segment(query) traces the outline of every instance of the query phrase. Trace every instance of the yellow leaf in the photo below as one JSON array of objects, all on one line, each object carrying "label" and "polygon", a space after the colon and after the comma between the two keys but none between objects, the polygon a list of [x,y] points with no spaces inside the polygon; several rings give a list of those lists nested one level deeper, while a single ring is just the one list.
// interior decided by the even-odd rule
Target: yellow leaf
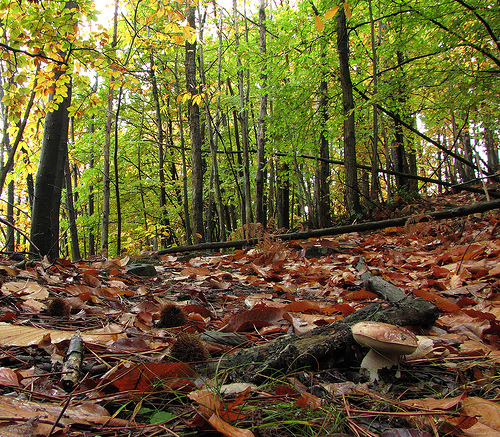
[{"label": "yellow leaf", "polygon": [[322,32],[324,28],[324,25],[322,19],[317,15],[315,15],[315,27],[318,32]]},{"label": "yellow leaf", "polygon": [[[0,321],[0,345],[5,346],[17,346],[24,347],[32,345],[37,345],[42,341],[47,339],[54,344],[71,339],[74,334],[74,331],[68,331],[53,329],[40,328],[27,326],[14,325]],[[120,326],[113,324],[102,328],[86,331],[82,336],[84,342],[92,342],[102,344],[111,341],[115,341],[119,338],[125,338],[126,336]]]},{"label": "yellow leaf", "polygon": [[325,13],[324,19],[327,20],[328,20],[334,17],[338,11],[339,10],[339,6],[336,6],[334,7]]},{"label": "yellow leaf", "polygon": [[345,1],[343,4],[344,5],[344,9],[347,20],[349,20],[351,18],[352,14],[351,10],[349,6]]}]

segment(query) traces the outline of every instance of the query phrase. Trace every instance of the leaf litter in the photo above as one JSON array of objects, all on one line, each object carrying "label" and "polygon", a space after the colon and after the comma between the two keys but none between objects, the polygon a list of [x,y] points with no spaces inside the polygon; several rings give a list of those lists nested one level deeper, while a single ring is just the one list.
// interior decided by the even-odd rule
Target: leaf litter
[{"label": "leaf litter", "polygon": [[[245,436],[331,435],[420,437],[445,435],[468,436],[500,436],[500,323],[500,213],[495,211],[451,220],[414,220],[402,228],[286,242],[266,238],[256,247],[225,254],[197,254],[190,257],[170,255],[71,262],[64,260],[35,262],[0,259],[0,436],[110,436],[207,435]],[[360,371],[361,351],[358,361],[323,369],[303,369],[277,374],[259,386],[239,380],[240,371],[224,367],[224,357],[240,349],[272,342],[289,333],[302,334],[340,319],[381,298],[365,288],[355,265],[361,257],[372,274],[391,282],[403,292],[430,301],[440,309],[440,316],[431,330],[415,330],[419,343],[418,350],[393,369],[385,369],[374,384]],[[83,341],[83,358],[75,385],[63,385],[69,343],[78,331]],[[461,205],[474,200],[473,195],[446,196],[446,201]],[[154,273],[141,276],[135,268],[140,263],[154,264]]]}]

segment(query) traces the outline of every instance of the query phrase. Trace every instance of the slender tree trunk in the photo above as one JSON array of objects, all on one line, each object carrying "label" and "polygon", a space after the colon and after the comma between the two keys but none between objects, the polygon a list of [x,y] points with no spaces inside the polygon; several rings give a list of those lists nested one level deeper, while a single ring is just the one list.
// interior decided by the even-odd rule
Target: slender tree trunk
[{"label": "slender tree trunk", "polygon": [[[456,124],[456,120],[454,111],[452,111],[451,116],[452,129],[453,137],[453,143],[455,146],[458,142],[460,133],[458,128]],[[459,175],[462,182],[466,182],[468,180],[464,166],[462,162],[456,159],[455,160],[455,167]]]},{"label": "slender tree trunk", "polygon": [[257,169],[255,181],[255,221],[265,225],[267,221],[264,206],[264,183],[265,176],[264,172],[265,162],[266,130],[267,104],[267,76],[266,71],[267,67],[266,36],[266,15],[265,10],[266,4],[266,0],[260,0],[259,7],[259,34],[260,52],[262,60],[262,65],[260,78],[261,84],[260,108],[258,122],[257,147]]},{"label": "slender tree trunk", "polygon": [[79,246],[78,233],[76,223],[76,213],[73,200],[73,190],[71,178],[71,172],[68,159],[66,159],[65,168],[65,177],[66,199],[66,207],[71,239],[70,243],[71,245],[71,257],[73,261],[77,260],[81,258],[80,253]]},{"label": "slender tree trunk", "polygon": [[[10,145],[10,140],[8,132],[9,127],[8,114],[8,109],[4,104],[2,100],[4,95],[3,88],[4,85],[2,80],[0,80],[0,111],[2,115],[2,137],[0,155],[0,171],[5,173],[5,177],[10,170],[4,166],[4,156],[6,152],[9,156],[12,153]],[[7,205],[6,218],[8,223],[14,224],[14,199],[15,191],[14,182],[13,180],[8,183]],[[15,247],[14,230],[12,226],[7,226],[5,233],[5,249],[8,251],[13,252]]]},{"label": "slender tree trunk", "polygon": [[[372,105],[373,115],[373,133],[372,142],[371,165],[371,174],[370,199],[374,202],[378,200],[378,195],[380,191],[380,187],[378,171],[378,109],[375,103]],[[376,96],[378,92],[378,69],[377,48],[375,30],[375,23],[373,18],[372,5],[371,0],[368,0],[368,1],[371,35],[372,61],[373,69],[373,95]]]},{"label": "slender tree trunk", "polygon": [[353,215],[362,213],[359,196],[359,192],[357,176],[356,155],[355,123],[354,104],[351,79],[349,68],[349,45],[346,18],[344,8],[341,7],[337,15],[337,48],[339,56],[340,76],[342,90],[343,112],[345,118],[344,123],[344,156],[345,178],[346,187],[345,192],[346,207],[348,214]]},{"label": "slender tree trunk", "polygon": [[[110,209],[110,154],[111,134],[113,115],[113,103],[114,93],[113,88],[111,85],[114,81],[113,77],[109,80],[111,81],[108,92],[108,96],[105,129],[105,137],[103,155],[103,196],[102,211],[101,234],[101,251],[104,256],[108,256],[109,246],[109,231]],[[114,49],[117,44],[117,33],[118,11],[119,1],[115,0],[115,6],[113,28],[112,48]]]},{"label": "slender tree trunk", "polygon": [[[212,194],[212,187],[215,194],[215,204],[217,212],[219,227],[219,233],[218,237],[219,241],[226,241],[226,230],[225,217],[220,183],[217,152],[217,144],[214,138],[214,131],[216,127],[210,113],[209,102],[205,100],[205,109],[206,123],[208,131],[208,138],[209,142],[211,163],[210,191]],[[201,83],[204,89],[206,85],[204,63],[203,40],[203,31],[200,30],[199,66]],[[212,239],[215,226],[209,221],[208,214],[212,214],[212,201],[210,201],[207,217],[207,228],[211,228],[210,236]],[[219,44],[218,61],[218,83],[220,88],[220,79],[221,59],[220,46]]]},{"label": "slender tree trunk", "polygon": [[[200,126],[200,107],[192,101],[199,94],[197,85],[196,74],[196,56],[197,44],[186,41],[186,77],[187,91],[192,96],[188,101],[188,118],[190,130],[191,154],[192,188],[192,194],[191,207],[193,222],[193,236],[195,244],[204,241],[203,206],[203,173],[202,150],[202,140]],[[194,29],[196,28],[196,21],[195,17],[196,9],[190,6],[187,11],[186,16],[189,25]]]},{"label": "slender tree trunk", "polygon": [[115,183],[114,184],[115,192],[117,225],[116,238],[116,255],[119,256],[121,255],[121,234],[122,224],[121,201],[120,193],[119,174],[118,149],[119,149],[118,134],[119,114],[120,112],[123,87],[120,87],[119,94],[117,102],[117,106],[115,114],[114,127],[114,147],[113,162]]},{"label": "slender tree trunk", "polygon": [[[183,206],[185,225],[186,240],[189,246],[192,244],[192,231],[189,210],[188,182],[187,175],[187,165],[184,135],[182,103],[179,100],[178,105],[178,119],[180,134],[180,146],[181,152],[182,174],[183,198]],[[175,68],[176,90],[177,94],[180,94],[180,88],[178,72],[178,59],[176,54],[175,63]]]},{"label": "slender tree trunk", "polygon": [[499,164],[498,147],[497,143],[494,139],[493,130],[489,126],[485,128],[485,143],[486,147],[487,157],[488,173],[493,174],[499,170]]},{"label": "slender tree trunk", "polygon": [[[461,141],[463,148],[464,157],[470,162],[473,162],[474,152],[472,146],[471,138],[469,130],[469,124],[466,119],[464,122],[468,124],[462,132],[461,137]],[[475,179],[476,175],[474,169],[469,166],[465,166],[465,172],[467,180],[471,180]]]},{"label": "slender tree trunk", "polygon": [[[15,224],[14,217],[14,212],[15,192],[14,181],[10,181],[8,185],[7,207],[6,216],[7,222],[8,222],[14,225]],[[6,234],[5,249],[10,252],[14,252],[15,248],[14,229],[7,225]]]},{"label": "slender tree trunk", "polygon": [[[244,167],[242,155],[243,155],[241,147],[239,131],[239,122],[238,111],[234,110],[232,113],[233,118],[234,134],[237,155],[237,162],[238,166],[237,177],[235,177],[235,182],[238,187],[238,199],[240,210],[240,215],[242,224],[246,223],[246,209],[245,194],[241,189],[239,181],[244,180],[244,176],[243,167]],[[228,89],[232,97],[234,94],[229,77],[227,80]],[[228,138],[231,138],[230,133]],[[232,145],[231,148],[232,151]]]},{"label": "slender tree trunk", "polygon": [[157,128],[158,150],[158,168],[159,172],[160,194],[159,199],[161,215],[160,222],[161,244],[163,248],[166,244],[166,240],[164,235],[165,229],[169,224],[166,208],[166,196],[164,163],[164,132],[162,124],[161,107],[158,86],[155,73],[154,55],[151,50],[150,57],[150,68],[149,73],[152,86],[152,93],[155,106],[155,116]]},{"label": "slender tree trunk", "polygon": [[245,205],[245,223],[250,223],[253,221],[252,214],[251,195],[250,174],[249,144],[248,131],[248,115],[247,102],[244,83],[244,73],[241,60],[241,55],[239,51],[239,31],[238,20],[237,1],[233,0],[234,25],[235,31],[235,43],[237,60],[238,80],[238,85],[240,104],[239,118],[241,134],[241,140],[243,156],[243,192],[244,196],[243,200]]},{"label": "slender tree trunk", "polygon": [[[92,221],[95,211],[95,207],[94,188],[91,183],[88,188],[88,216]],[[96,253],[94,226],[91,223],[88,236],[88,255],[91,257],[95,255]],[[92,154],[89,158],[89,168],[94,168],[94,157]]]},{"label": "slender tree trunk", "polygon": [[[404,141],[404,135],[402,122],[404,111],[404,107],[406,103],[406,90],[403,81],[403,72],[402,77],[398,79],[398,89],[396,90],[398,103],[398,108],[395,112],[396,116],[394,120],[395,130],[395,140],[392,148],[394,155],[395,171],[401,173],[396,176],[396,184],[398,189],[404,189],[408,190],[408,179],[401,174],[408,174],[409,170]],[[404,62],[403,52],[398,50],[397,53],[397,59],[398,65],[401,69]]]},{"label": "slender tree trunk", "polygon": [[319,141],[320,147],[319,154],[321,158],[319,165],[320,167],[319,171],[318,210],[318,223],[321,228],[325,228],[331,226],[330,206],[330,191],[329,187],[330,179],[329,152],[329,144],[327,135],[328,111],[328,89],[327,76],[329,75],[326,63],[326,43],[322,40],[321,49],[322,79],[320,83],[319,94],[319,101],[318,108],[320,115],[320,136]]},{"label": "slender tree trunk", "polygon": [[278,228],[290,229],[290,199],[290,189],[289,174],[288,176],[289,169],[288,164],[284,163],[280,167],[277,173],[277,198],[276,202],[277,224]]}]

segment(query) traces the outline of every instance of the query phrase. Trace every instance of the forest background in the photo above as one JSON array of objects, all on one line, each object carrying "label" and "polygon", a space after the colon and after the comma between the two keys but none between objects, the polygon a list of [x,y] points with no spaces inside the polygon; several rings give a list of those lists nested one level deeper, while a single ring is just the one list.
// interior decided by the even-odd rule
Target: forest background
[{"label": "forest background", "polygon": [[417,195],[436,192],[496,174],[498,169],[500,41],[500,7],[490,0],[405,1],[401,0],[355,1],[340,3],[322,0],[291,2],[284,1],[236,2],[225,7],[212,2],[116,1],[112,22],[102,25],[93,1],[0,0],[1,97],[2,133],[0,181],[3,243],[6,251],[30,250],[41,255],[83,257],[156,249],[167,245],[227,240],[238,229],[246,229],[245,236],[259,228],[329,227],[341,216],[348,221],[377,216],[384,204]]}]

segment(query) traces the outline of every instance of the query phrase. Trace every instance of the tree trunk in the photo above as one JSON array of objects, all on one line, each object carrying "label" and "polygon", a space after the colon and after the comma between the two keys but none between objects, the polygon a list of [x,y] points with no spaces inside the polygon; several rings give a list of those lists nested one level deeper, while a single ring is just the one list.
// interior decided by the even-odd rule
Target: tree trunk
[{"label": "tree trunk", "polygon": [[289,200],[290,194],[289,169],[288,164],[284,163],[280,167],[277,173],[277,198],[276,203],[277,225],[278,228],[290,229],[290,211]]},{"label": "tree trunk", "polygon": [[65,177],[66,199],[66,207],[69,226],[71,238],[71,258],[73,261],[78,260],[81,258],[79,247],[78,233],[76,223],[76,213],[74,205],[72,184],[71,177],[71,172],[68,159],[66,159],[65,166]]},{"label": "tree trunk", "polygon": [[[34,202],[33,206],[30,238],[34,246],[30,251],[39,251],[40,255],[48,255],[55,260],[59,255],[59,215],[64,177],[64,170],[68,152],[67,146],[69,125],[68,109],[71,101],[71,81],[67,85],[67,97],[64,97],[55,110],[47,112],[45,119],[44,130],[38,167],[35,182]],[[64,71],[58,70],[54,76],[54,83],[64,75]],[[49,95],[49,102],[54,99],[55,93]],[[57,89],[54,84],[54,92],[57,93]]]},{"label": "tree trunk", "polygon": [[351,215],[361,214],[362,212],[359,196],[359,191],[357,178],[356,155],[355,122],[353,94],[353,90],[349,68],[349,45],[345,9],[341,7],[337,15],[337,48],[339,56],[340,76],[342,90],[342,94],[344,121],[344,152],[345,174],[345,196],[347,213]]},{"label": "tree trunk", "polygon": [[[376,202],[380,191],[380,187],[378,171],[378,143],[379,139],[378,130],[378,109],[375,103],[372,105],[373,115],[372,151],[371,156],[371,174],[370,197],[371,201]],[[373,69],[373,95],[376,96],[378,92],[378,69],[377,48],[375,32],[375,24],[373,16],[371,0],[368,1],[371,36],[372,61]]]},{"label": "tree trunk", "polygon": [[[401,72],[401,77],[396,77],[396,86],[395,93],[397,97],[397,109],[394,111],[395,115],[394,121],[395,135],[392,147],[393,159],[395,167],[395,171],[399,173],[396,177],[396,185],[399,190],[408,190],[408,179],[402,175],[408,173],[408,164],[404,141],[404,135],[402,121],[404,117],[403,115],[406,102],[406,88],[403,82],[405,73]],[[402,72],[404,60],[402,51],[398,50],[396,54],[397,56],[397,63]]]},{"label": "tree trunk", "polygon": [[249,223],[253,222],[252,212],[251,197],[250,170],[249,148],[248,127],[248,110],[246,106],[247,102],[244,81],[243,69],[241,59],[241,55],[239,51],[239,31],[238,20],[237,1],[233,0],[233,7],[235,36],[235,43],[237,60],[239,101],[240,105],[239,117],[241,136],[243,167],[243,201],[245,205],[245,211],[244,222]]},{"label": "tree trunk", "polygon": [[319,154],[321,158],[320,162],[318,190],[318,221],[321,228],[331,226],[330,205],[330,192],[329,188],[330,180],[330,167],[328,162],[329,158],[329,144],[327,135],[328,111],[328,106],[329,102],[328,95],[328,87],[327,78],[329,75],[328,65],[326,65],[326,42],[322,39],[321,46],[321,57],[322,79],[320,83],[318,110],[320,114],[320,136],[319,141],[320,147]]},{"label": "tree trunk", "polygon": [[[14,216],[14,200],[15,194],[14,185],[14,181],[10,181],[8,185],[7,207],[6,216],[7,221],[13,225],[15,225]],[[6,232],[5,245],[5,249],[10,252],[14,252],[15,248],[14,231],[14,227],[7,226]]]},{"label": "tree trunk", "polygon": [[[103,197],[102,210],[101,233],[101,252],[104,256],[108,256],[109,246],[109,231],[110,209],[110,154],[111,134],[113,115],[113,100],[114,92],[111,84],[115,81],[113,76],[109,79],[111,81],[108,92],[108,96],[106,116],[104,149],[103,152]],[[115,5],[113,27],[113,31],[112,48],[115,49],[117,42],[117,31],[118,11],[119,1],[115,0]]]},{"label": "tree trunk", "polygon": [[154,55],[152,51],[150,53],[150,68],[149,73],[152,86],[152,93],[155,106],[155,119],[157,127],[158,159],[158,165],[160,189],[159,201],[161,217],[160,218],[160,242],[161,247],[166,247],[165,229],[169,224],[166,208],[166,196],[164,162],[164,132],[162,124],[161,107],[158,86],[155,73]]},{"label": "tree trunk", "polygon": [[265,224],[267,223],[264,206],[264,182],[265,177],[264,173],[265,161],[266,130],[267,102],[268,95],[266,90],[267,82],[267,77],[266,70],[267,66],[266,57],[266,15],[265,10],[266,4],[266,0],[260,0],[259,7],[259,37],[261,58],[263,59],[262,63],[260,79],[261,92],[260,101],[260,108],[258,122],[257,145],[257,169],[255,181],[255,222]]},{"label": "tree trunk", "polygon": [[[214,121],[211,116],[208,99],[205,103],[206,123],[208,131],[208,137],[210,150],[211,166],[210,191],[212,194],[212,183],[215,196],[215,204],[218,218],[219,230],[218,241],[225,241],[226,237],[226,230],[225,217],[222,199],[219,174],[217,154],[217,143],[214,137],[214,132],[216,128]],[[203,33],[200,29],[199,67],[201,83],[204,89],[206,85],[203,44]],[[219,43],[218,60],[218,82],[220,90],[221,53],[221,47]],[[207,228],[210,228],[210,240],[211,242],[216,223],[210,223],[207,215]],[[212,199],[209,203],[209,209],[207,213],[212,213]],[[214,197],[211,194],[211,199]]]},{"label": "tree trunk", "polygon": [[[202,147],[202,140],[200,126],[200,110],[198,104],[192,101],[199,94],[197,85],[196,74],[196,56],[197,44],[186,41],[185,47],[186,51],[185,63],[187,92],[192,96],[188,101],[188,118],[190,130],[191,154],[192,186],[192,198],[191,209],[193,221],[193,234],[194,242],[198,243],[204,240],[203,205],[203,170]],[[194,29],[196,28],[196,21],[195,17],[196,9],[190,6],[185,14],[189,25]]]},{"label": "tree trunk", "polygon": [[485,127],[485,143],[487,155],[487,159],[488,171],[489,173],[493,174],[497,172],[499,168],[499,164],[498,147],[497,143],[494,139],[492,127]]},{"label": "tree trunk", "polygon": [[[187,163],[185,146],[182,104],[179,100],[177,109],[180,135],[180,150],[181,154],[182,176],[183,198],[184,226],[185,228],[186,240],[188,244],[192,244],[192,231],[189,210],[188,184],[187,173]],[[175,61],[175,67],[176,93],[180,95],[180,88],[178,70],[178,59],[176,54]]]},{"label": "tree trunk", "polygon": [[114,129],[114,147],[113,162],[115,183],[114,184],[115,191],[116,211],[116,223],[117,227],[116,234],[116,256],[121,256],[121,233],[122,225],[121,202],[120,194],[119,173],[118,150],[119,145],[118,142],[118,135],[119,115],[121,106],[121,102],[123,90],[123,86],[120,86],[119,94],[117,102],[117,106],[115,114]]}]

